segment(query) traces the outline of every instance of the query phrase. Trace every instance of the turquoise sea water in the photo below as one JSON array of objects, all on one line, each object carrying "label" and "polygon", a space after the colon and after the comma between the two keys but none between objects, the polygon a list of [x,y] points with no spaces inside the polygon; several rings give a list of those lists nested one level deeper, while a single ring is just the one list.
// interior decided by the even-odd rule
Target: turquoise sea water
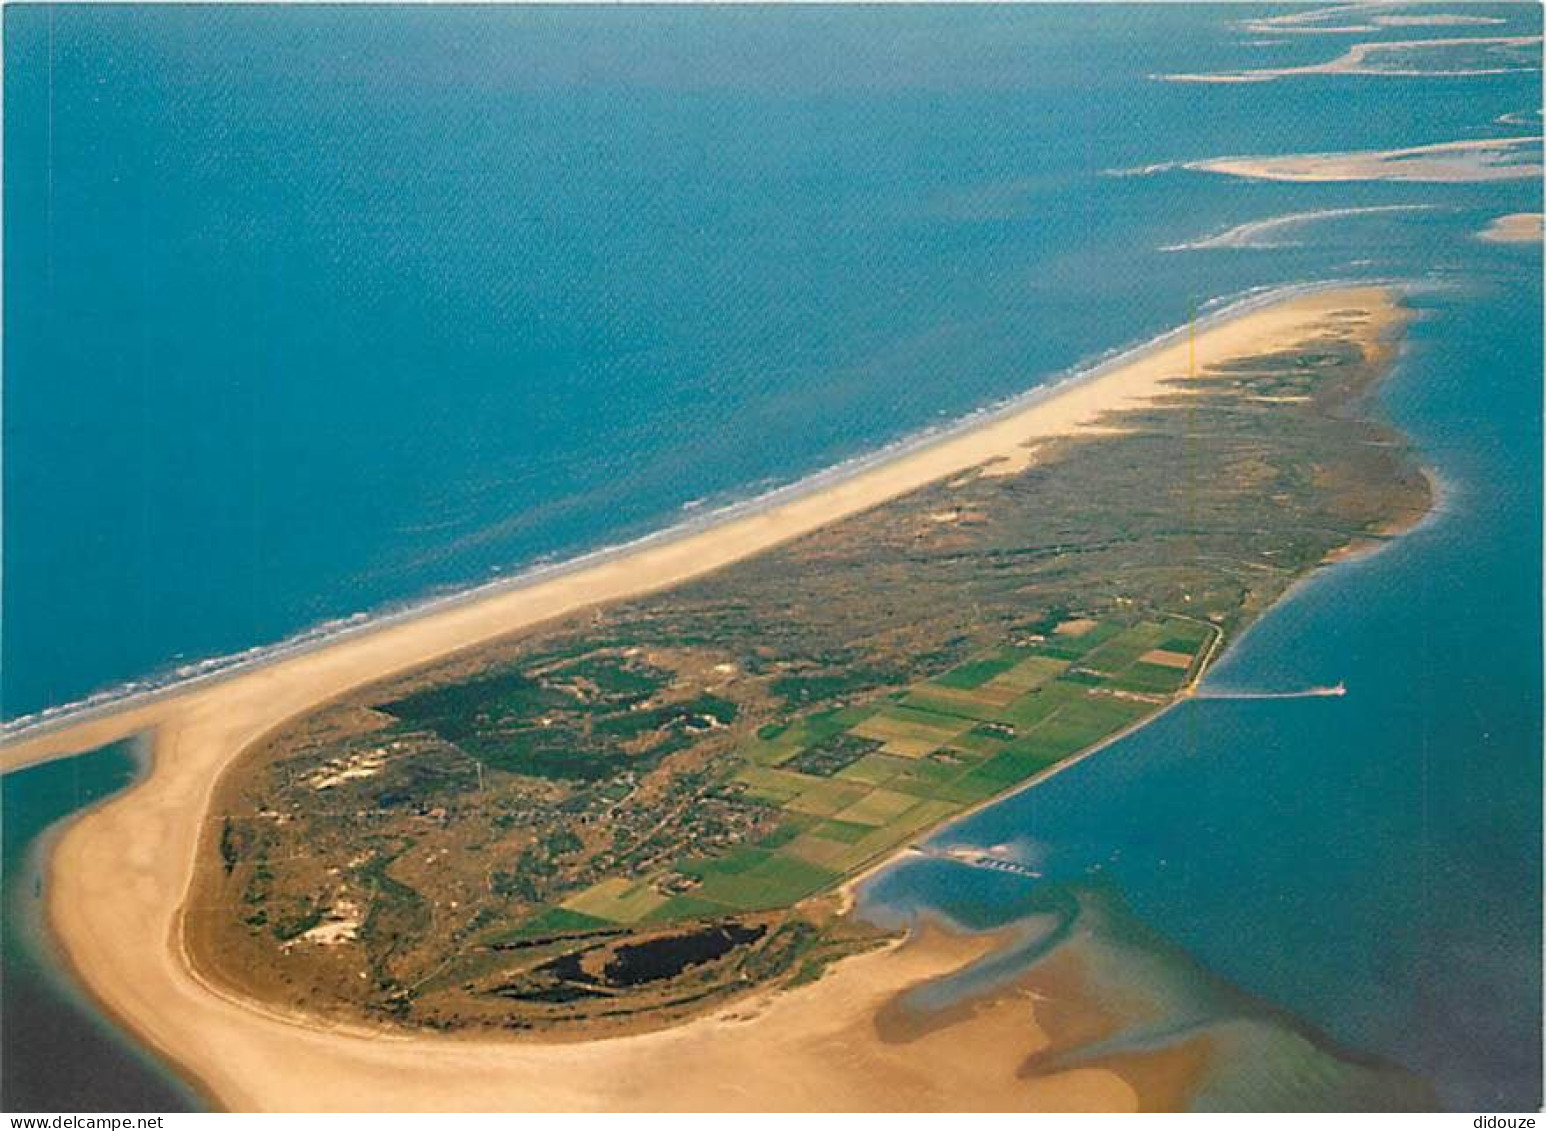
[{"label": "turquoise sea water", "polygon": [[[1457,1108],[1538,1103],[1540,248],[1486,245],[1471,237],[1492,215],[1540,207],[1539,184],[1252,183],[1174,168],[1130,177],[1109,172],[1223,155],[1396,147],[1539,131],[1497,119],[1540,105],[1540,74],[1418,78],[1323,76],[1244,86],[1156,83],[1151,74],[1315,62],[1343,51],[1347,36],[1264,36],[1237,25],[1260,8],[1099,6],[984,9],[5,8],[4,632],[0,642],[0,713],[11,719],[379,609],[647,532],[947,421],[1184,321],[1193,304],[1299,280],[1381,277],[1416,283],[1423,321],[1380,407],[1410,431],[1446,485],[1445,513],[1393,550],[1326,574],[1242,643],[1213,681],[1250,686],[1346,679],[1347,699],[1304,703],[1198,703],[952,835],[1035,845],[1055,881],[1100,871],[1143,919],[1229,981],[1296,1014],[1341,1042],[1418,1070]],[[1274,248],[1164,251],[1241,224],[1294,212],[1418,204],[1285,230]],[[974,878],[932,865],[891,872],[873,898],[972,900]],[[1539,8],[1497,6],[1508,32],[1539,32]],[[38,814],[21,776],[6,809]],[[1410,27],[1351,38],[1413,38]]]}]

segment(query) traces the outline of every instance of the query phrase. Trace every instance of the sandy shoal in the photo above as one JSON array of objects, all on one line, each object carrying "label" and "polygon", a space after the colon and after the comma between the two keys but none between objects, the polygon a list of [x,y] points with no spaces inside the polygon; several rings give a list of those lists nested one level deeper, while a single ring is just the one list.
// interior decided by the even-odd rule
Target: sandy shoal
[{"label": "sandy shoal", "polygon": [[[1037,1037],[1029,1003],[1024,1009],[1020,1049],[1008,1049],[1001,1034],[967,1042],[954,1033],[928,1048],[886,1045],[873,1037],[872,1013],[882,999],[950,965],[929,948],[891,950],[847,960],[820,982],[766,1002],[753,1021],[710,1015],[661,1032],[577,1044],[543,1045],[385,1033],[325,1024],[226,996],[197,977],[184,951],[180,917],[211,792],[221,771],[251,742],[286,719],[355,687],[590,604],[662,589],[993,459],[1019,460],[1025,444],[1092,429],[1102,415],[1172,391],[1189,370],[1188,342],[1183,336],[1006,416],[764,511],[526,587],[502,591],[119,712],[12,741],[0,754],[5,769],[84,750],[153,727],[154,768],[138,787],[81,817],[60,837],[51,862],[48,913],[64,955],[98,1002],[202,1085],[223,1106],[236,1109],[355,1110],[597,1108],[1130,1107],[1133,1093],[1113,1072],[1079,1072],[1029,1084],[1004,1066]],[[1198,330],[1194,341],[1196,369],[1297,346],[1327,327],[1331,314],[1364,310],[1377,330],[1396,315],[1396,294],[1383,288],[1347,288],[1289,297]]]},{"label": "sandy shoal", "polygon": [[1522,212],[1497,217],[1479,234],[1479,238],[1489,242],[1504,243],[1543,243],[1543,214],[1539,212]]},{"label": "sandy shoal", "polygon": [[1477,183],[1540,178],[1543,166],[1537,161],[1516,160],[1525,149],[1542,141],[1538,136],[1466,140],[1399,149],[1259,156],[1222,157],[1187,163],[1187,169],[1255,180],[1307,183],[1361,180],[1432,183]]},{"label": "sandy shoal", "polygon": [[1353,45],[1341,56],[1323,63],[1279,68],[1256,68],[1232,72],[1182,73],[1162,76],[1165,81],[1192,83],[1228,83],[1261,82],[1307,75],[1355,75],[1397,77],[1444,77],[1496,75],[1526,69],[1520,66],[1418,67],[1376,67],[1371,62],[1371,57],[1393,51],[1413,51],[1452,47],[1524,47],[1540,44],[1540,36],[1474,37],[1369,42]]}]

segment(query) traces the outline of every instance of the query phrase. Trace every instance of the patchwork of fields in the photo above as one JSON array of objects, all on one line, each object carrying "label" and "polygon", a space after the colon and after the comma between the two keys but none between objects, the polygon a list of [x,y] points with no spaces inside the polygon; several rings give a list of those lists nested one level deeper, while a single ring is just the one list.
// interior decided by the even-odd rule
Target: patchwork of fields
[{"label": "patchwork of fields", "polygon": [[774,830],[757,841],[711,857],[684,857],[656,873],[638,879],[607,878],[543,910],[513,931],[511,938],[726,915],[791,905],[860,871],[951,816],[987,800],[1126,729],[1164,705],[1191,680],[1217,630],[1204,622],[1165,616],[1131,625],[1116,619],[1069,621],[1044,640],[1011,645],[967,661],[932,679],[869,702],[826,710],[765,727],[740,752],[734,769],[719,786],[720,792],[777,810]]}]

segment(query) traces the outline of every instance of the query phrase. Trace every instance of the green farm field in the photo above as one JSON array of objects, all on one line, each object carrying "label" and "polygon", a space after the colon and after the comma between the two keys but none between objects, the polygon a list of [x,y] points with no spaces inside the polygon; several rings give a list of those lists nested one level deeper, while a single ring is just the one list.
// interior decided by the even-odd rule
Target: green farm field
[{"label": "green farm field", "polygon": [[[757,740],[740,750],[741,762],[719,785],[726,795],[753,799],[776,814],[771,829],[756,843],[724,857],[678,857],[643,879],[629,884],[610,877],[566,898],[559,907],[588,916],[587,926],[633,924],[646,914],[654,923],[785,906],[830,887],[905,846],[919,833],[1035,777],[1144,720],[1184,687],[1216,629],[1209,625],[1172,617],[1130,625],[1104,620],[1067,636],[1054,632],[1049,642],[1003,647],[899,692],[834,713],[795,719],[772,740]],[[1194,658],[1188,669],[1157,667],[1138,658],[1164,643]],[[657,894],[663,885],[689,893],[673,900]],[[550,921],[551,908],[538,908],[533,921]],[[811,751],[837,751],[837,756],[811,758]],[[791,768],[805,762],[812,772]]]}]

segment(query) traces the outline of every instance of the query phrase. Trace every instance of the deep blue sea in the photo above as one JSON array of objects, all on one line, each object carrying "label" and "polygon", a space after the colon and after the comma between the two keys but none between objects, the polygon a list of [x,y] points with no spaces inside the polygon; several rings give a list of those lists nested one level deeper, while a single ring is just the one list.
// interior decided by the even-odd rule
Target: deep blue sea
[{"label": "deep blue sea", "polygon": [[[1347,681],[1346,699],[1283,703],[1199,702],[950,835],[1032,844],[1054,878],[1101,872],[1141,918],[1222,976],[1347,1044],[1418,1071],[1457,1109],[1539,1106],[1541,248],[1475,241],[1489,217],[1540,208],[1540,183],[1257,183],[1176,168],[1122,177],[1112,172],[1225,155],[1376,149],[1538,133],[1541,84],[1539,71],[1462,77],[1312,76],[1249,84],[1175,84],[1153,74],[1315,63],[1362,41],[1427,35],[1408,26],[1347,35],[1264,34],[1240,23],[1283,7],[768,8],[87,7],[23,5],[4,8],[4,552],[0,714],[10,719],[635,536],[811,473],[959,416],[1184,322],[1193,306],[1271,285],[1337,278],[1404,279],[1424,316],[1378,409],[1413,435],[1445,487],[1442,513],[1387,552],[1325,573],[1259,626],[1211,677],[1220,686]],[[1296,212],[1412,205],[1285,228],[1270,247],[1165,251],[1244,223]],[[979,881],[934,863],[891,871],[871,894],[948,905]],[[67,812],[46,766],[7,779],[7,823]],[[1506,23],[1431,34],[1539,34],[1539,7],[1466,6]],[[75,779],[80,803],[114,785],[123,763]],[[8,900],[37,827],[6,850]],[[143,1096],[130,1061],[106,1075]],[[112,1106],[111,1089],[58,1107]]]}]

